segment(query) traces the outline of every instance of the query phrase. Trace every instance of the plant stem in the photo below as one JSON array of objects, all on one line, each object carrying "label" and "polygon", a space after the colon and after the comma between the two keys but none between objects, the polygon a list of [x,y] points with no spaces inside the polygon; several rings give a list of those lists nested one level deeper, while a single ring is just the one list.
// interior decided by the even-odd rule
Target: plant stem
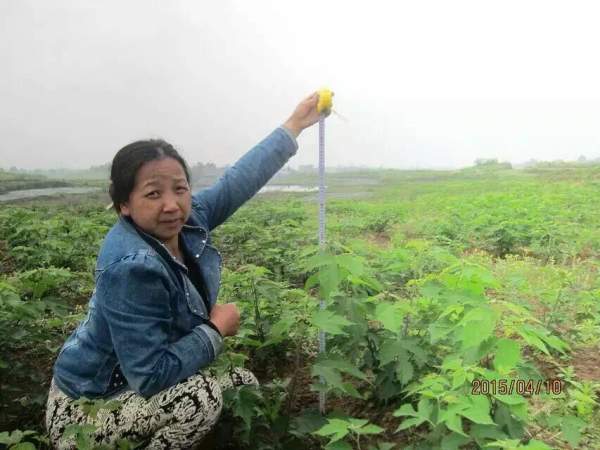
[{"label": "plant stem", "polygon": [[258,336],[261,342],[265,341],[264,331],[263,333],[261,318],[260,316],[259,301],[258,296],[254,282],[252,282],[252,289],[254,298],[255,316],[255,322]]},{"label": "plant stem", "polygon": [[295,369],[294,374],[292,378],[291,385],[289,391],[286,407],[287,414],[290,415],[294,402],[296,394],[296,390],[298,378],[300,370],[300,365],[301,359],[300,348],[297,344],[296,348],[295,363]]},{"label": "plant stem", "polygon": [[355,435],[355,439],[358,450],[363,450],[361,449],[360,440],[360,436],[361,435],[357,434]]}]

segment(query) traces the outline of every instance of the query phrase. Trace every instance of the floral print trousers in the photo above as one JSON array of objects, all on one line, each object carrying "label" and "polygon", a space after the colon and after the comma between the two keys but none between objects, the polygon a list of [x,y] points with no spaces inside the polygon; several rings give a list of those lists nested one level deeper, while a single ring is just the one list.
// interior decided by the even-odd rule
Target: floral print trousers
[{"label": "floral print trousers", "polygon": [[117,410],[100,409],[95,419],[89,418],[73,400],[57,388],[53,379],[49,394],[46,415],[46,425],[52,445],[59,449],[75,449],[75,438],[61,438],[68,425],[91,423],[97,427],[93,435],[97,444],[114,446],[118,439],[126,438],[132,441],[143,443],[143,448],[154,449],[189,449],[199,444],[216,423],[220,415],[223,404],[222,391],[238,386],[251,384],[258,385],[256,377],[248,370],[236,368],[218,379],[207,374],[199,373],[147,399],[131,391],[126,391],[110,399],[122,403]]}]

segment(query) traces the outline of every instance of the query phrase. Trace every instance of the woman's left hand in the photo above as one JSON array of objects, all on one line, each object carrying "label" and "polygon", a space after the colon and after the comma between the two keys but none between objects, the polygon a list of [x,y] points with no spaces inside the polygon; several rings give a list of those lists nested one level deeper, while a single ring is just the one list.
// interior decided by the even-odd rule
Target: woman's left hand
[{"label": "woman's left hand", "polygon": [[[301,132],[301,131],[319,121],[320,114],[317,110],[317,105],[319,97],[318,92],[315,92],[300,102],[288,120],[282,125],[289,130],[297,137]],[[330,111],[324,114],[329,115]]]}]

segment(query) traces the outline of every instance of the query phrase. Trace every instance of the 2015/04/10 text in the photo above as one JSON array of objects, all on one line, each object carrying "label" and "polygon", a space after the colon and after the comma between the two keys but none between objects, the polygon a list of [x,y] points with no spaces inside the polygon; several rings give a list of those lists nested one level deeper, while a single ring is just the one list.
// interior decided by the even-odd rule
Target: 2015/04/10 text
[{"label": "2015/04/10 text", "polygon": [[539,380],[511,379],[485,380],[487,379],[474,379],[472,382],[472,395],[511,395],[515,393],[520,395],[527,396],[544,394],[553,395],[558,395],[562,393],[563,387],[562,381],[558,379]]}]

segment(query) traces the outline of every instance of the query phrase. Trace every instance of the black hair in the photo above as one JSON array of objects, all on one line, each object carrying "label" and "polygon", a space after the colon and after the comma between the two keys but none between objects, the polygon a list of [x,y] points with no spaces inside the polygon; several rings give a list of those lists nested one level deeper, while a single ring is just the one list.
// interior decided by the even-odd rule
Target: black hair
[{"label": "black hair", "polygon": [[131,143],[119,150],[114,157],[111,166],[109,194],[112,200],[114,209],[120,214],[120,206],[128,201],[130,195],[134,188],[135,184],[136,174],[143,164],[150,161],[168,158],[172,158],[179,162],[184,170],[188,183],[190,183],[190,176],[188,167],[185,161],[173,146],[167,142],[161,139],[153,139],[149,140],[142,140]]}]

